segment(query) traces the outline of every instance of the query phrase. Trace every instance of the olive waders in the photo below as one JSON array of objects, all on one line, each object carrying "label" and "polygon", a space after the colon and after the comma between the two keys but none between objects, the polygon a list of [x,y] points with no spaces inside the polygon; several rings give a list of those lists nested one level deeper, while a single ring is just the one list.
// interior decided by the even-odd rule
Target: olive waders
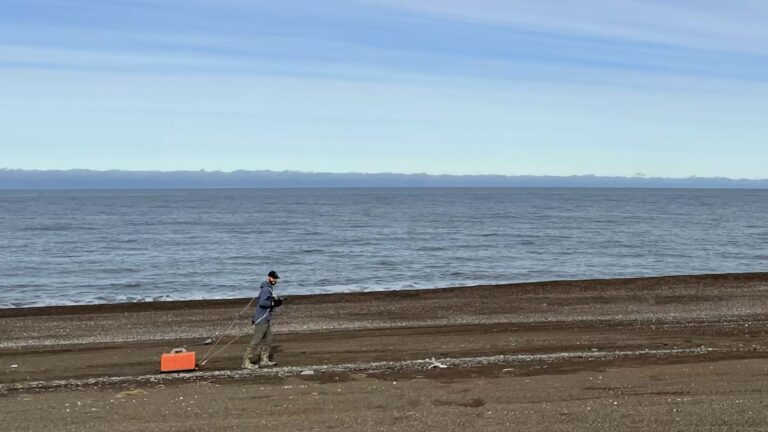
[{"label": "olive waders", "polygon": [[[256,369],[259,367],[267,367],[276,365],[276,362],[270,361],[269,357],[271,352],[271,345],[272,339],[271,324],[267,322],[253,324],[253,335],[246,349],[243,357],[242,368],[247,369]],[[251,363],[251,357],[254,351],[259,352],[260,356],[258,364]]]}]

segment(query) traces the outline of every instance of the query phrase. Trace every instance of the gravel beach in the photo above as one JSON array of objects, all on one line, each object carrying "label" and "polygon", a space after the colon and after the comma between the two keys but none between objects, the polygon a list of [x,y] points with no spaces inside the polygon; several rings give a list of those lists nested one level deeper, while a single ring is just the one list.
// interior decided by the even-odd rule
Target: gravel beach
[{"label": "gravel beach", "polygon": [[[243,318],[222,335],[248,299],[11,309],[0,310],[0,415],[5,431],[68,430],[219,431],[265,427],[275,431],[316,430],[548,430],[767,430],[768,354],[768,273],[602,280],[564,281],[410,291],[292,296],[274,318],[276,368],[248,371],[238,369],[244,347],[249,321]],[[159,374],[159,356],[181,346],[203,358],[213,347],[204,341],[224,336],[215,350],[235,341],[193,373]]]}]

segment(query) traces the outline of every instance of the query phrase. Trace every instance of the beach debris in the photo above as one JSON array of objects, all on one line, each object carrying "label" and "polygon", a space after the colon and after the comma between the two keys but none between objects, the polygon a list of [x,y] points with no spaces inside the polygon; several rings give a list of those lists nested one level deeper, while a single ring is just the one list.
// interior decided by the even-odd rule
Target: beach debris
[{"label": "beach debris", "polygon": [[136,396],[144,395],[148,394],[144,390],[140,389],[132,389],[134,390],[129,390],[121,392],[116,395],[116,397],[120,398]]},{"label": "beach debris", "polygon": [[17,364],[14,364],[10,365],[10,368],[17,368],[20,366]]},{"label": "beach debris", "polygon": [[314,371],[310,370],[305,370],[301,372],[300,375],[314,375],[315,373]]},{"label": "beach debris", "polygon": [[203,343],[204,345],[208,345],[214,342],[214,339],[213,338],[210,338],[206,339]]},{"label": "beach debris", "polygon": [[[223,379],[243,377],[252,375],[273,376],[295,376],[306,370],[313,370],[316,374],[337,373],[359,373],[368,374],[383,371],[421,371],[427,367],[429,360],[414,360],[305,366],[299,367],[281,367],[244,372],[239,370],[206,370],[188,373],[95,377],[80,379],[66,379],[47,381],[28,381],[8,383],[0,383],[0,396],[14,390],[79,388],[87,388],[103,385],[145,385],[147,389],[156,382],[169,382],[182,380]],[[585,361],[597,359],[638,358],[653,356],[653,358],[700,355],[716,352],[732,352],[722,348],[688,348],[675,350],[665,349],[648,351],[640,350],[598,352],[594,353],[584,351],[562,352],[538,354],[517,354],[443,359],[439,360],[452,368],[467,368],[479,365],[501,365],[532,364],[567,359]],[[592,380],[601,380],[605,377],[590,376],[585,378]]]},{"label": "beach debris", "polygon": [[434,357],[429,360],[431,363],[428,367],[428,369],[438,368],[443,369],[449,367],[445,364],[438,362]]}]

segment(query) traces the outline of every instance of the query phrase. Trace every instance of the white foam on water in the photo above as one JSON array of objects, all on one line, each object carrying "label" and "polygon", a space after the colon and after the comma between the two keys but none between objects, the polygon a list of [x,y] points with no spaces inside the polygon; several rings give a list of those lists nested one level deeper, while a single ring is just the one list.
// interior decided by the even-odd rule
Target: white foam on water
[{"label": "white foam on water", "polygon": [[[254,296],[258,293],[258,287],[235,289],[231,288],[224,290],[205,290],[201,289],[184,291],[183,293],[168,293],[152,295],[111,294],[95,293],[93,289],[86,293],[71,293],[66,296],[46,296],[33,300],[8,301],[0,303],[0,309],[11,308],[108,304],[200,300],[215,300],[233,298],[246,298]],[[378,292],[444,288],[466,286],[467,282],[455,281],[447,281],[439,285],[414,283],[398,284],[382,284],[330,285],[318,287],[291,287],[284,289],[279,285],[275,292],[280,296],[325,294],[344,293]],[[478,280],[471,285],[485,285],[499,283],[498,281]]]}]

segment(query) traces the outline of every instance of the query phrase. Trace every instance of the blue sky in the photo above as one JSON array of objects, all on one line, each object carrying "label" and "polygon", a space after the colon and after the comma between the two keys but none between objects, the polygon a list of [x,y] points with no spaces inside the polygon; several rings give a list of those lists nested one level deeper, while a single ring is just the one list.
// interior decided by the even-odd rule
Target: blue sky
[{"label": "blue sky", "polygon": [[388,0],[275,2],[235,0],[2,0],[0,12],[0,167],[34,169],[90,169],[209,170],[261,169],[342,172],[573,175],[725,176],[735,178],[767,178],[768,120],[768,3],[761,1],[612,1]]}]

